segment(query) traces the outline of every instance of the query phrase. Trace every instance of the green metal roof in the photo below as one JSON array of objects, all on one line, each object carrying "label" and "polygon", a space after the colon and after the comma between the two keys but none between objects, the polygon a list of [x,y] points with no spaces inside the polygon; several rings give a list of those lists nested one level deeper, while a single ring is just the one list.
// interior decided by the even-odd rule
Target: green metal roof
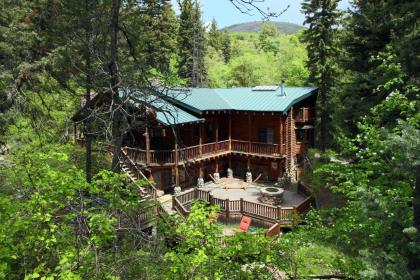
[{"label": "green metal roof", "polygon": [[275,90],[257,90],[253,88],[236,88],[220,89],[198,88],[191,88],[188,94],[181,97],[177,97],[174,103],[186,109],[200,114],[202,111],[219,110],[255,111],[274,112],[287,112],[291,106],[304,99],[316,93],[316,88],[308,87],[284,87],[285,95],[281,95],[280,87]]},{"label": "green metal roof", "polygon": [[[157,96],[145,94],[138,90],[136,97],[132,102],[137,105],[141,103],[145,104],[149,107],[156,109],[156,117],[159,122],[165,125],[173,125],[204,121],[199,115],[204,111],[221,111],[225,110],[248,111],[277,112],[286,112],[296,103],[316,93],[318,89],[310,87],[284,87],[284,93],[282,96],[280,87],[266,86],[253,88],[226,88],[222,89],[198,88],[182,89],[180,93],[179,89],[168,90],[167,95],[162,98]],[[122,91],[119,96],[123,97]]]},{"label": "green metal roof", "polygon": [[[204,119],[195,116],[191,114],[158,96],[145,94],[143,91],[135,90],[131,90],[129,96],[130,101],[137,107],[142,104],[146,105],[146,107],[152,108],[156,113],[156,120],[164,125],[173,125],[204,121]],[[120,90],[119,96],[124,99],[124,92]],[[180,94],[177,95],[180,96]]]},{"label": "green metal roof", "polygon": [[154,103],[154,106],[160,110],[156,112],[157,116],[157,120],[164,125],[168,125],[183,124],[187,123],[205,121],[201,118],[198,118],[176,106],[164,100],[160,100],[158,104]]}]

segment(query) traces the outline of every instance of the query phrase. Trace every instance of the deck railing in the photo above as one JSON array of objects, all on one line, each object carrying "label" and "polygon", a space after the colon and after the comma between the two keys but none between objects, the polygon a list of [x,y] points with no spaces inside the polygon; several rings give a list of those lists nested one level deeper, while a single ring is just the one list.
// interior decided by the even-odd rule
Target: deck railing
[{"label": "deck railing", "polygon": [[146,162],[146,159],[147,155],[146,150],[143,150],[129,147],[125,147],[122,149],[126,152],[127,156],[135,162]]},{"label": "deck railing", "polygon": [[312,108],[308,108],[302,107],[304,108],[299,108],[296,114],[295,121],[298,122],[304,122],[311,121],[315,119],[315,110]]},{"label": "deck railing", "polygon": [[215,198],[210,195],[210,191],[206,191],[198,189],[193,189],[173,197],[173,208],[178,211],[181,215],[185,216],[189,214],[190,207],[193,201],[206,201],[213,205],[218,205],[221,213],[222,213],[228,218],[232,215],[245,215],[264,221],[278,223],[282,225],[293,225],[297,223],[299,216],[305,216],[308,211],[313,205],[313,201],[312,197],[309,197],[299,204],[292,207],[279,207],[248,201],[241,199],[232,200]]},{"label": "deck railing", "polygon": [[168,163],[174,163],[175,161],[175,151],[173,150],[152,150],[150,151],[151,157],[150,162],[153,163],[157,164]]},{"label": "deck railing", "polygon": [[[245,153],[249,154],[264,155],[275,157],[281,157],[285,152],[281,149],[281,145],[255,142],[251,142],[240,140],[224,140],[217,142],[209,143],[178,149],[178,162],[184,162],[199,159],[225,152]],[[149,150],[150,158],[149,162],[147,162],[148,157],[146,150],[129,147],[124,147],[124,149],[127,153],[127,155],[137,163],[152,164],[175,164],[177,150]]]}]

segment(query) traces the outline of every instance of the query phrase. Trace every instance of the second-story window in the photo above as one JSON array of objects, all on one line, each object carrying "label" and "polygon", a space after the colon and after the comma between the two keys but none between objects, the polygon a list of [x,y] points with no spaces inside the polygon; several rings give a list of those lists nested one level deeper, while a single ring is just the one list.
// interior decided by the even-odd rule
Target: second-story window
[{"label": "second-story window", "polygon": [[297,129],[296,132],[296,141],[299,142],[304,142],[308,141],[308,135],[307,130],[301,129]]},{"label": "second-story window", "polygon": [[258,132],[258,136],[259,142],[272,144],[273,142],[274,137],[274,133],[272,128],[260,128]]}]

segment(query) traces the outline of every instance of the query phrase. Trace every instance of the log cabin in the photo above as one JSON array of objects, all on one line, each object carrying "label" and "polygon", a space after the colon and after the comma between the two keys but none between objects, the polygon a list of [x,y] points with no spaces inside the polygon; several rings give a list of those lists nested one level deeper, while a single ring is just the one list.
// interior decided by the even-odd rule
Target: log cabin
[{"label": "log cabin", "polygon": [[[175,187],[188,188],[217,177],[226,177],[228,170],[236,177],[245,179],[246,173],[253,178],[260,176],[261,180],[276,181],[286,176],[294,180],[299,179],[299,165],[306,150],[314,145],[314,134],[315,106],[318,89],[309,87],[286,87],[283,83],[278,86],[259,86],[251,88],[229,88],[225,89],[191,88],[187,93],[169,98],[162,98],[140,102],[134,107],[140,110],[147,110],[152,119],[144,125],[131,129],[130,134],[124,138],[123,151],[147,177],[155,182],[157,188],[171,194]],[[80,110],[73,118],[76,129],[82,121]]]}]

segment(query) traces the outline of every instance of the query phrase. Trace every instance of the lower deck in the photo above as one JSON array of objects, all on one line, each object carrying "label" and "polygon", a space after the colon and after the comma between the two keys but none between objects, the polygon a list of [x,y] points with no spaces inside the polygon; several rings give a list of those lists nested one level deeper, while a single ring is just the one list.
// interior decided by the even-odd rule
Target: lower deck
[{"label": "lower deck", "polygon": [[273,159],[265,158],[259,158],[250,156],[227,154],[219,157],[196,163],[187,163],[181,166],[155,167],[149,167],[148,171],[149,179],[154,181],[158,189],[165,191],[165,193],[173,193],[174,187],[178,185],[183,189],[196,186],[199,178],[203,178],[205,183],[212,182],[215,176],[223,177],[227,177],[228,169],[232,170],[234,177],[245,180],[247,172],[250,172],[253,180],[257,179],[261,181],[273,182],[277,182],[279,178],[284,177],[286,172],[286,159],[282,158]]}]

